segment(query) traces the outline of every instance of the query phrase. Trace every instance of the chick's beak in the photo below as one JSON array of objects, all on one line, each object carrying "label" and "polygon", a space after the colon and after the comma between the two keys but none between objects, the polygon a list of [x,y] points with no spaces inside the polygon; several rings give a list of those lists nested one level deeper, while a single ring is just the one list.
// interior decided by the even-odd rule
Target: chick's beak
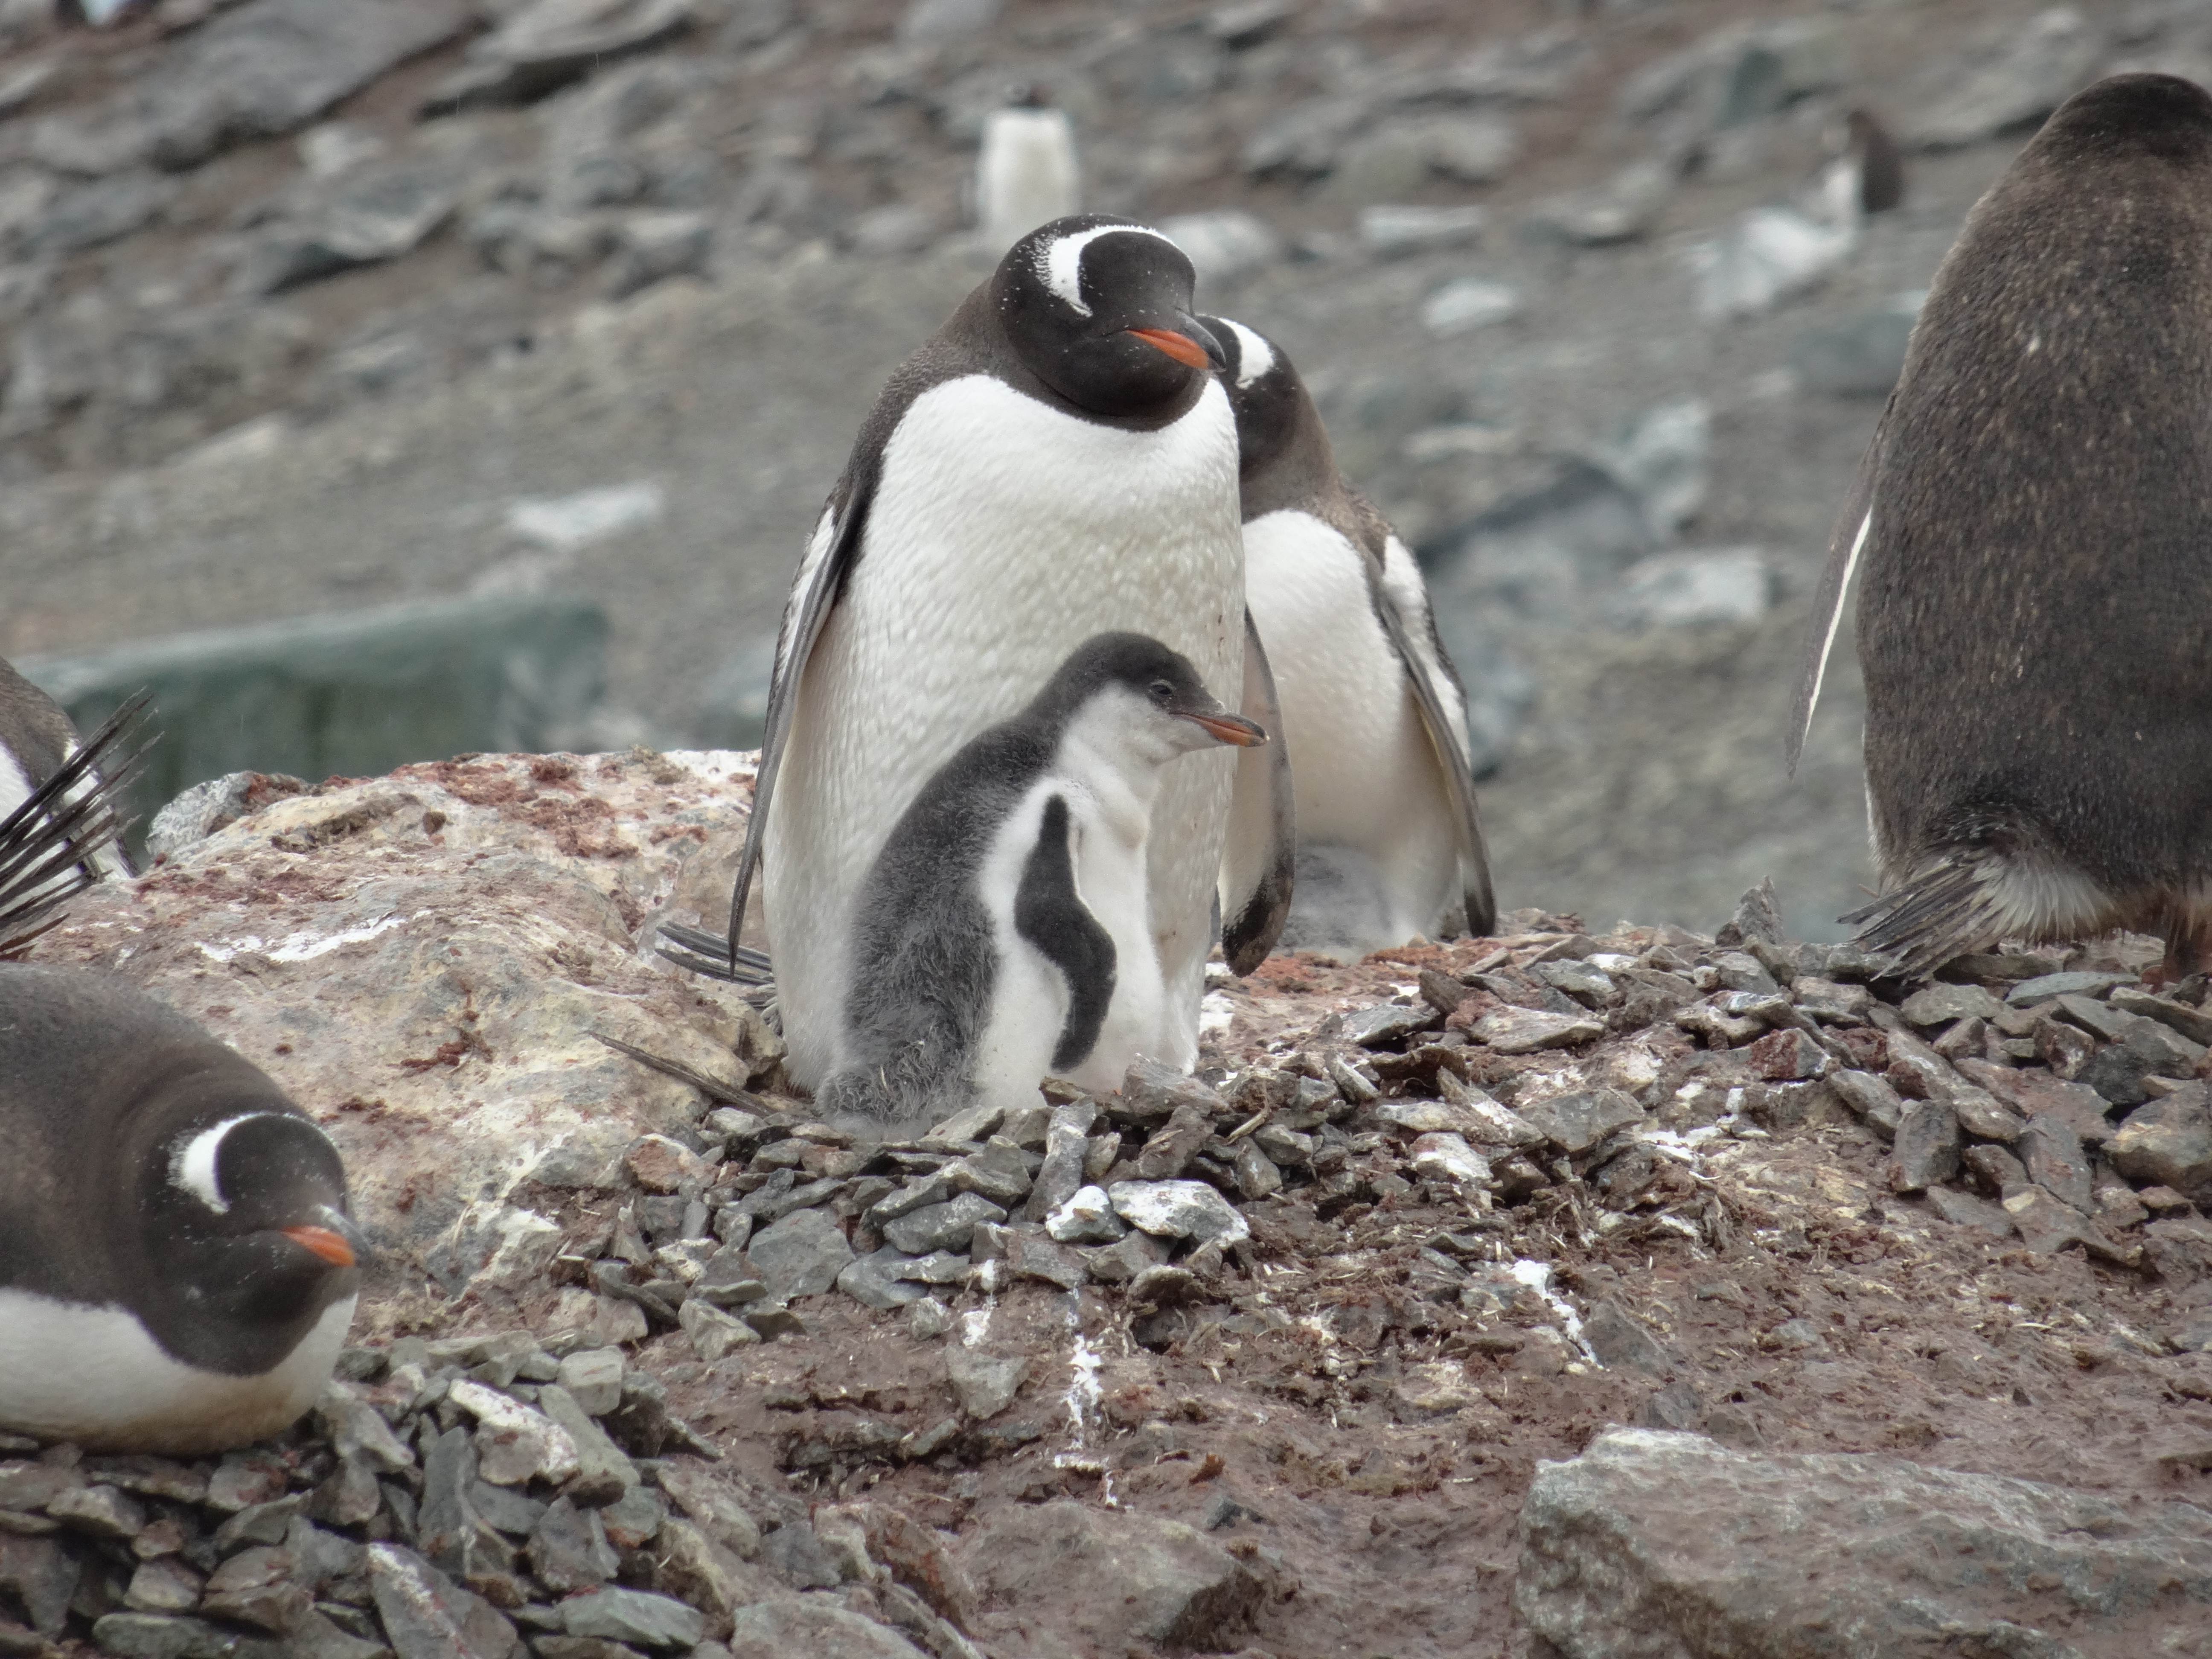
[{"label": "chick's beak", "polygon": [[1261,726],[1241,716],[1220,712],[1198,712],[1179,711],[1182,717],[1199,726],[1221,743],[1240,747],[1259,746],[1268,742],[1268,735]]}]

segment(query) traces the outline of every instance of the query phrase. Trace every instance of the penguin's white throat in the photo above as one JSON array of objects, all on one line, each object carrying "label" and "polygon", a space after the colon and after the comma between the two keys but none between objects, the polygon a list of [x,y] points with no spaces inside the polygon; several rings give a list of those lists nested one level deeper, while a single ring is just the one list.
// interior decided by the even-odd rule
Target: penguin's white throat
[{"label": "penguin's white throat", "polygon": [[1110,685],[1087,699],[1064,728],[1053,770],[1085,784],[1096,799],[1107,823],[1133,845],[1145,837],[1165,765],[1181,755],[1212,745],[1213,738],[1193,723],[1170,714],[1130,689]]}]

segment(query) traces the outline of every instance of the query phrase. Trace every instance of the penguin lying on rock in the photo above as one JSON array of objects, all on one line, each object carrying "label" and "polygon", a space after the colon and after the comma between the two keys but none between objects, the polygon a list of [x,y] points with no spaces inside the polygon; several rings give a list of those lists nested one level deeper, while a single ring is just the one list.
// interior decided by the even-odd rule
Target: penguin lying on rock
[{"label": "penguin lying on rock", "polygon": [[891,832],[858,896],[842,1047],[848,1063],[823,1084],[817,1098],[826,1112],[930,1123],[979,1102],[1012,1106],[1035,1100],[1040,1079],[1052,1073],[1097,1091],[1113,1091],[1158,1024],[1167,990],[1148,918],[1147,854],[1155,808],[1170,762],[1216,744],[1260,746],[1268,735],[1252,721],[1225,712],[1182,655],[1144,635],[1109,632],[1079,647],[1022,714],[976,736],[930,779]]},{"label": "penguin lying on rock", "polygon": [[1864,749],[1871,826],[1885,891],[1853,916],[1862,941],[1917,974],[2004,939],[2060,942],[2124,927],[2165,929],[2170,975],[2203,967],[2212,936],[2212,94],[2173,76],[2130,73],[2103,79],[2062,105],[1970,215],[1920,311],[1903,372],[1847,497],[1817,597],[1790,739],[1794,770],[1854,569],[1862,573],[1857,632],[1867,695]]},{"label": "penguin lying on rock", "polygon": [[[0,1430],[112,1450],[191,1455],[235,1447],[282,1429],[308,1408],[327,1382],[354,1310],[358,1245],[339,1156],[329,1139],[264,1074],[187,1019],[111,974],[0,960]],[[54,908],[55,878],[88,861],[114,834],[113,787],[90,770],[122,725],[118,716],[0,823],[0,942],[28,943],[23,927]]]},{"label": "penguin lying on rock", "polygon": [[[1160,233],[1121,219],[1084,216],[1049,222],[1017,243],[945,326],[895,373],[869,417],[800,564],[781,629],[751,823],[736,886],[729,942],[671,928],[672,958],[703,971],[758,980],[762,965],[734,945],[755,868],[759,868],[792,1079],[807,1088],[849,1066],[842,1034],[859,963],[850,955],[858,892],[893,828],[935,772],[982,728],[1027,706],[1077,647],[1103,629],[1145,633],[1188,658],[1205,684],[1243,690],[1248,654],[1235,421],[1214,369],[1221,347],[1192,315],[1193,267]],[[1218,902],[1224,954],[1240,973],[1265,957],[1289,902],[1290,788],[1261,774],[1266,800],[1237,816],[1240,831],[1270,845],[1225,848],[1239,771],[1228,757],[1198,757],[1164,781],[1147,860],[1152,927],[1166,991],[1145,1052],[1180,1067],[1195,1061],[1200,1001]]]},{"label": "penguin lying on rock", "polygon": [[1340,478],[1322,419],[1293,365],[1275,343],[1235,320],[1200,319],[1221,343],[1239,437],[1247,606],[1268,652],[1296,797],[1296,890],[1280,943],[1354,958],[1413,937],[1489,932],[1496,909],[1469,764],[1464,692],[1434,628],[1426,589],[1413,556],[1370,501]]}]

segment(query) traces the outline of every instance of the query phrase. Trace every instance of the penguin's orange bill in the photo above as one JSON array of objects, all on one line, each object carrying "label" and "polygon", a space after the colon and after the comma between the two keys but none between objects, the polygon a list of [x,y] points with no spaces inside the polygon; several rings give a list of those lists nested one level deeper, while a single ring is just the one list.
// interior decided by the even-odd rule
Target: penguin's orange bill
[{"label": "penguin's orange bill", "polygon": [[300,1225],[280,1230],[283,1235],[333,1266],[343,1267],[355,1266],[355,1253],[347,1240],[331,1230],[314,1225]]},{"label": "penguin's orange bill", "polygon": [[1182,716],[1198,725],[1223,743],[1242,747],[1263,745],[1269,740],[1266,731],[1255,723],[1237,715],[1186,713]]},{"label": "penguin's orange bill", "polygon": [[1178,362],[1190,367],[1206,368],[1212,362],[1204,348],[1188,336],[1170,331],[1156,329],[1131,329],[1125,331],[1152,346]]}]

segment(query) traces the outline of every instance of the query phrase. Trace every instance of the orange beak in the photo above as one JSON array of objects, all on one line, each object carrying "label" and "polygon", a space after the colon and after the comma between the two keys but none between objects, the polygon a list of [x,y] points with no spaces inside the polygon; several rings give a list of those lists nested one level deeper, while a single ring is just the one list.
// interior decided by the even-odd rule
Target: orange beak
[{"label": "orange beak", "polygon": [[1237,715],[1185,713],[1182,716],[1200,726],[1222,743],[1241,747],[1263,745],[1269,740],[1266,731],[1255,723]]},{"label": "orange beak", "polygon": [[1166,330],[1142,328],[1124,331],[1152,346],[1179,362],[1193,368],[1206,368],[1211,361],[1204,347],[1187,335]]},{"label": "orange beak", "polygon": [[300,1225],[280,1230],[283,1235],[334,1267],[349,1267],[355,1265],[356,1258],[349,1243],[335,1231],[314,1225]]}]

